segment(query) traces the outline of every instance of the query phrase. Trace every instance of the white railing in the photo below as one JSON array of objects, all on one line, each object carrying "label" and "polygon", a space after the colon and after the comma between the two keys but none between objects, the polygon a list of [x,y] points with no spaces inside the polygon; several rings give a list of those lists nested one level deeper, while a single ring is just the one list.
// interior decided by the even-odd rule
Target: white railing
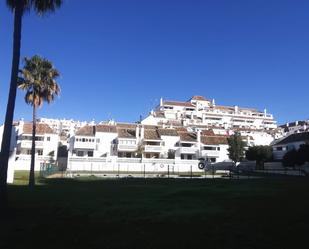
[{"label": "white railing", "polygon": [[[32,148],[32,141],[21,141],[21,148]],[[35,141],[35,146],[38,147],[43,147],[43,141]]]},{"label": "white railing", "polygon": [[205,156],[210,157],[219,157],[219,153],[221,152],[214,150],[203,150],[202,149],[201,154],[204,158]]},{"label": "white railing", "polygon": [[145,145],[144,150],[146,152],[161,152],[162,148],[160,145]]},{"label": "white railing", "polygon": [[138,147],[136,146],[138,145],[130,145],[118,144],[118,151],[136,151]]},{"label": "white railing", "polygon": [[76,149],[95,149],[96,147],[96,146],[95,142],[76,142],[75,140],[74,147]]},{"label": "white railing", "polygon": [[178,149],[180,153],[189,154],[195,154],[198,150],[198,148],[196,147],[182,147],[178,148]]}]

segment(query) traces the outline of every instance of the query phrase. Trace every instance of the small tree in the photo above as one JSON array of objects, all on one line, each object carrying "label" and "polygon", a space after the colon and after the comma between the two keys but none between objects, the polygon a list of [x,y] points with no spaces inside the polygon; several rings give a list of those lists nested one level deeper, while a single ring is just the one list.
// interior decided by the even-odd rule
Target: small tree
[{"label": "small tree", "polygon": [[246,159],[251,160],[255,160],[257,169],[264,169],[264,162],[272,159],[272,147],[270,146],[251,146],[246,152]]},{"label": "small tree", "polygon": [[295,167],[296,164],[298,164],[299,160],[298,152],[294,149],[291,150],[285,153],[285,155],[283,157],[282,161],[282,165],[285,167]]},{"label": "small tree", "polygon": [[228,150],[229,154],[228,154],[230,159],[236,164],[236,163],[241,161],[241,160],[244,156],[244,152],[246,144],[242,139],[241,134],[237,132],[231,136],[227,139],[229,147],[227,150]]},{"label": "small tree", "polygon": [[298,158],[297,163],[298,165],[302,165],[307,162],[309,162],[309,144],[307,143],[305,144],[300,145],[300,146],[298,150]]},{"label": "small tree", "polygon": [[175,150],[171,149],[168,150],[168,156],[167,154],[168,158],[169,159],[175,159]]},{"label": "small tree", "polygon": [[139,144],[136,151],[135,152],[135,157],[138,158],[142,158],[143,153],[144,149],[143,151],[143,146],[140,144]]}]

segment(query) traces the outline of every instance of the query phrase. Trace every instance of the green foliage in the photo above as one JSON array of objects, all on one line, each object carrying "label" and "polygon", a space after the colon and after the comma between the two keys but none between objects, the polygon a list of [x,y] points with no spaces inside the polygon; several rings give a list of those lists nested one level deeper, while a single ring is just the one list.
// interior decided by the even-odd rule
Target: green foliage
[{"label": "green foliage", "polygon": [[264,167],[264,162],[272,159],[272,147],[270,146],[251,146],[253,147],[249,147],[249,148],[246,152],[246,159],[249,160],[253,160],[257,162],[257,164],[258,168],[263,169]]},{"label": "green foliage", "polygon": [[282,160],[282,165],[285,167],[295,167],[296,163],[297,165],[298,159],[298,154],[297,150],[293,149],[289,151],[285,153],[285,154]]},{"label": "green foliage", "polygon": [[282,165],[285,167],[291,167],[300,166],[307,162],[309,162],[309,144],[308,143],[300,145],[299,150],[293,149],[287,152],[284,156],[282,160]]},{"label": "green foliage", "polygon": [[139,143],[137,150],[135,152],[135,157],[138,158],[142,158],[142,157],[144,150],[142,145],[140,144]]},{"label": "green foliage", "polygon": [[235,133],[227,139],[228,141],[229,148],[228,149],[229,154],[228,154],[230,159],[236,164],[236,163],[241,161],[241,160],[244,156],[244,149],[246,145],[247,144],[243,141],[241,136],[240,133]]},{"label": "green foliage", "polygon": [[309,162],[309,144],[308,143],[300,145],[299,149],[298,150],[298,164],[301,165],[305,163],[305,162]]},{"label": "green foliage", "polygon": [[44,14],[49,12],[53,12],[61,6],[63,2],[63,0],[6,0],[7,5],[12,11],[15,10],[19,3],[19,8],[21,8],[23,12],[28,11],[32,9],[39,15],[44,15]]},{"label": "green foliage", "polygon": [[22,70],[20,70],[20,76],[18,80],[18,88],[26,91],[25,100],[26,103],[36,107],[42,105],[43,101],[45,101],[49,103],[53,101],[56,95],[60,94],[60,89],[56,81],[59,76],[59,72],[55,69],[50,61],[37,55],[33,56],[34,57],[24,59],[24,66]]}]

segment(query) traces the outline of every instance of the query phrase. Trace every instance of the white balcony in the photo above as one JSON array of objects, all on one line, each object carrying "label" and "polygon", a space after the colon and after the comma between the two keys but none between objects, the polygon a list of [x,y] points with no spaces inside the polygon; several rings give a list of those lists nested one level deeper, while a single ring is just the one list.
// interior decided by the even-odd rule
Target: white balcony
[{"label": "white balcony", "polygon": [[75,149],[88,149],[95,150],[96,146],[96,143],[94,142],[83,142],[75,141],[74,146]]},{"label": "white balcony", "polygon": [[198,148],[196,147],[181,147],[177,150],[179,150],[180,154],[195,154],[198,150]]},{"label": "white balcony", "polygon": [[202,150],[201,153],[202,157],[219,157],[219,154],[220,152],[216,150]]},{"label": "white balcony", "polygon": [[162,146],[158,145],[145,145],[144,150],[146,152],[161,152],[162,150]]},{"label": "white balcony", "polygon": [[138,148],[139,147],[135,144],[136,145],[132,144],[118,144],[117,148],[119,152],[120,151],[127,151],[132,152],[137,150]]},{"label": "white balcony", "polygon": [[[30,140],[24,140],[22,141],[21,142],[21,148],[31,149],[32,147],[32,141]],[[35,141],[35,147],[38,148],[43,148],[43,141]]]}]

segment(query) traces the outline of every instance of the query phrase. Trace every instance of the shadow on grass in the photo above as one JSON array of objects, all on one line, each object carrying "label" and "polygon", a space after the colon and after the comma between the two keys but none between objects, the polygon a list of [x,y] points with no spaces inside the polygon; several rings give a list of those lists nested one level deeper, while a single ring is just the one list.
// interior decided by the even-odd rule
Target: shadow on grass
[{"label": "shadow on grass", "polygon": [[40,184],[33,189],[23,186],[9,185],[10,205],[14,212],[14,216],[9,221],[1,232],[4,237],[0,242],[1,248],[43,248],[119,248],[291,248],[301,248],[299,243],[306,242],[309,220],[308,212],[309,202],[308,181],[304,178],[288,178],[237,180],[205,179],[126,179],[104,180],[96,178],[79,178],[77,179],[41,179]]}]

